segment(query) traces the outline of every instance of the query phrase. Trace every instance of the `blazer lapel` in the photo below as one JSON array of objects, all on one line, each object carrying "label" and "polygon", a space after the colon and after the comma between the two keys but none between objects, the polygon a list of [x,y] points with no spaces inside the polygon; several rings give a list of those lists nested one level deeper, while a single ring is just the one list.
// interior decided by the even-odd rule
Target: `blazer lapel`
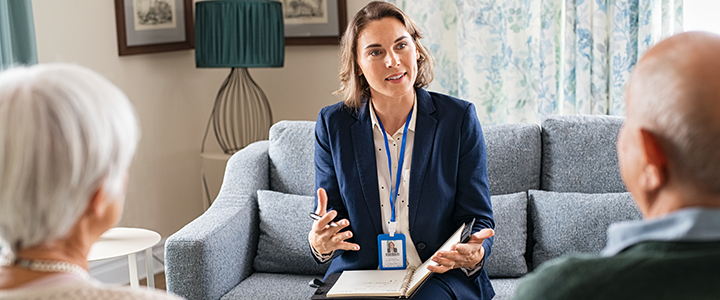
[{"label": "blazer lapel", "polygon": [[435,111],[435,105],[429,93],[423,89],[416,89],[418,108],[412,159],[410,181],[409,201],[410,205],[409,220],[410,228],[414,227],[418,210],[422,203],[420,203],[424,179],[427,167],[431,158],[436,130],[438,121],[432,115]]},{"label": "blazer lapel", "polygon": [[378,234],[382,233],[381,218],[381,210],[379,196],[377,168],[377,164],[374,149],[374,142],[372,132],[372,122],[370,117],[368,104],[367,103],[358,110],[358,121],[351,126],[351,131],[354,153],[362,192],[373,226]]}]

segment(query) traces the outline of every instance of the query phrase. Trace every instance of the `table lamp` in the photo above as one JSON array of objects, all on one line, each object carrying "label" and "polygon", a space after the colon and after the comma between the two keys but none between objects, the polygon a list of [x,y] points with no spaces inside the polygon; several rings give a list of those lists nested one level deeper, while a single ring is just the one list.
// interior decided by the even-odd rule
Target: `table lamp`
[{"label": "table lamp", "polygon": [[232,68],[219,90],[204,135],[202,148],[203,152],[210,125],[212,122],[215,135],[222,150],[227,154],[232,154],[255,141],[268,138],[269,129],[272,124],[272,113],[267,97],[250,75],[247,68],[268,67],[282,67],[284,62],[284,27],[281,3],[277,1],[221,0],[196,2],[195,36],[196,64],[197,68]]}]

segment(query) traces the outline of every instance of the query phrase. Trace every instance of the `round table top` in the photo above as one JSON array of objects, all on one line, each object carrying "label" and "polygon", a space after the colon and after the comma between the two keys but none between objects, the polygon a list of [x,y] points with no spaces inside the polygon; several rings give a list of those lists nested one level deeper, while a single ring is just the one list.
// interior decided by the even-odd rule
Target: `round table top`
[{"label": "round table top", "polygon": [[91,247],[88,257],[88,261],[93,261],[106,259],[116,257],[124,256],[144,250],[155,245],[160,241],[161,237],[158,233],[151,230],[138,228],[116,227],[108,230]]}]

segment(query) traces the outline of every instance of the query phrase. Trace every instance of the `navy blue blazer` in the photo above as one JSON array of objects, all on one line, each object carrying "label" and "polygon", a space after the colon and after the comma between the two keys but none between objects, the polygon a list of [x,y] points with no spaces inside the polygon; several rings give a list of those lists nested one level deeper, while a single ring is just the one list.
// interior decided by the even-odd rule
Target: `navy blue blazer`
[{"label": "navy blue blazer", "polygon": [[[417,100],[417,116],[409,186],[409,224],[410,234],[422,261],[429,259],[461,224],[477,219],[473,232],[486,228],[494,228],[487,174],[485,145],[481,127],[473,104],[452,97],[416,88]],[[341,102],[321,109],[316,124],[315,162],[316,188],[326,188],[328,197],[328,210],[333,209],[338,212],[337,220],[348,218],[353,236],[348,242],[360,244],[360,251],[337,251],[326,275],[347,270],[378,269],[377,236],[383,233],[376,161],[369,106],[366,102],[360,109],[349,108]],[[434,274],[437,278],[448,284],[459,299],[491,299],[494,292],[485,271],[469,278],[458,268],[442,274]],[[483,243],[486,258],[490,254],[493,241],[491,237]]]}]

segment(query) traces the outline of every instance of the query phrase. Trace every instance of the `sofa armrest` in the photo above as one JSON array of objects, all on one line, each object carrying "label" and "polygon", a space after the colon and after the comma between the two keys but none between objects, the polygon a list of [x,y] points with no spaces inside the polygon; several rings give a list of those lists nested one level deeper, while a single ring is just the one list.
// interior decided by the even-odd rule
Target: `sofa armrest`
[{"label": "sofa armrest", "polygon": [[220,193],[209,209],[199,217],[168,238],[165,248],[167,290],[188,299],[218,299],[233,288],[253,272],[253,262],[256,254],[259,232],[259,221],[256,190],[269,188],[268,157],[267,153],[269,142],[261,141],[252,144],[232,156],[227,165],[225,175]]},{"label": "sofa armrest", "polygon": [[189,299],[218,299],[229,291],[252,272],[252,265],[255,254],[257,242],[256,234],[249,234],[257,229],[257,208],[252,209],[252,202],[245,196],[245,204],[225,205],[214,205],[205,213],[168,238],[165,247],[165,263],[167,287],[168,291]]}]

